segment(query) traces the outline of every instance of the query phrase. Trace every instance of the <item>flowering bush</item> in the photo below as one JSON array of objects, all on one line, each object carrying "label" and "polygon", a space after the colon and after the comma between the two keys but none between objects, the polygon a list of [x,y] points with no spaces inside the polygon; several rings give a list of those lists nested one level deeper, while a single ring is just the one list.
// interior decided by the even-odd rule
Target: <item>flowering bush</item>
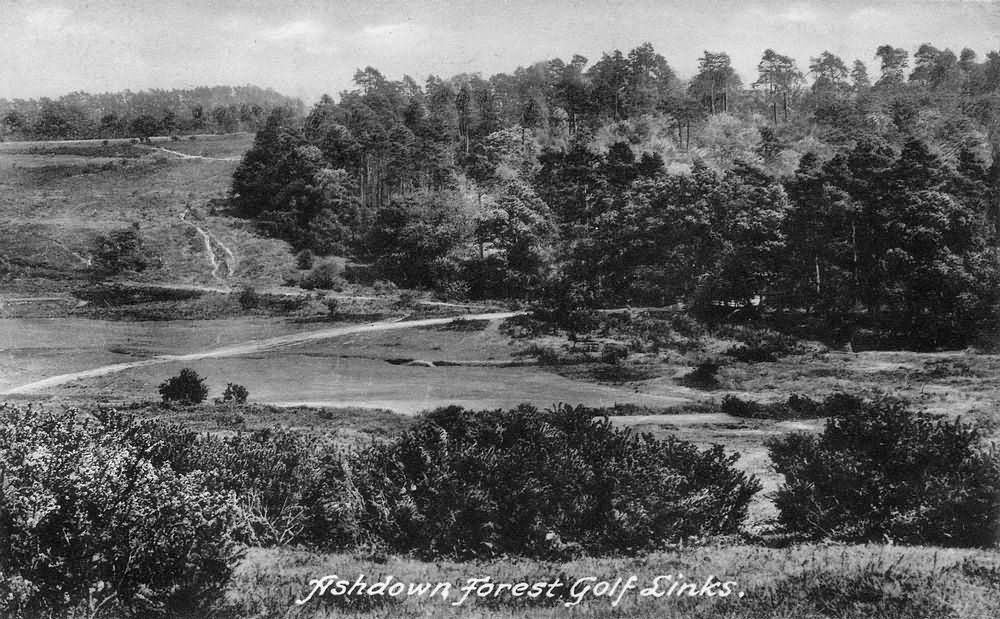
[{"label": "flowering bush", "polygon": [[217,602],[239,556],[231,536],[234,522],[231,496],[208,489],[203,473],[179,474],[166,464],[157,462],[130,440],[128,423],[110,427],[92,419],[81,419],[73,410],[59,414],[5,407],[0,410],[0,614],[5,616],[62,615],[76,610],[93,617],[114,609],[119,613],[138,614],[156,611],[177,614],[200,611]]},{"label": "flowering bush", "polygon": [[614,426],[608,419],[594,419],[595,410],[562,406],[544,413],[525,405],[508,411],[469,412],[457,407],[442,408],[426,415],[419,425],[392,443],[372,447],[352,461],[353,482],[364,502],[363,526],[394,550],[464,557],[509,553],[540,556],[567,551],[608,552],[637,551],[690,537],[737,532],[751,498],[760,488],[758,481],[732,467],[738,455],[727,454],[718,446],[702,451],[690,443],[672,438],[661,440]]},{"label": "flowering bush", "polygon": [[902,402],[887,399],[860,406],[846,406],[828,420],[824,431],[819,437],[797,432],[769,443],[770,457],[786,481],[776,494],[775,502],[780,512],[780,521],[791,531],[849,541],[883,540],[951,546],[990,546],[998,543],[1000,515],[1000,451],[982,446],[977,429],[926,414],[910,412]]}]

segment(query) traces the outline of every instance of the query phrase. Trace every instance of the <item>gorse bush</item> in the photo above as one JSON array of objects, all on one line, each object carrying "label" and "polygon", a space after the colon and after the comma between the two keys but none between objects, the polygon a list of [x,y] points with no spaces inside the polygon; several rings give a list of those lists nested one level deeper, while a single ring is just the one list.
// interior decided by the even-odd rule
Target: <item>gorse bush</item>
[{"label": "gorse bush", "polygon": [[718,388],[720,385],[717,374],[722,365],[714,359],[708,359],[702,361],[690,372],[680,378],[681,384],[692,388],[708,390]]},{"label": "gorse bush", "polygon": [[159,385],[158,390],[164,402],[178,402],[190,404],[196,404],[202,402],[207,398],[208,390],[204,380],[195,371],[189,368],[183,368],[178,375],[170,378]]},{"label": "gorse bush", "polygon": [[303,276],[300,281],[300,287],[307,290],[342,290],[345,284],[345,282],[341,276],[342,269],[334,262],[324,261],[315,264],[308,273]]},{"label": "gorse bush", "polygon": [[922,413],[911,412],[899,401],[886,399],[858,407],[847,407],[829,420],[820,436],[797,433],[769,442],[770,458],[785,481],[774,498],[782,523],[789,531],[847,541],[892,540],[901,542],[953,546],[991,546],[998,542],[1000,515],[1000,451],[982,446],[977,429]]},{"label": "gorse bush", "polygon": [[344,485],[346,454],[331,445],[324,436],[278,428],[242,432],[223,438],[198,434],[179,425],[150,420],[140,421],[113,411],[101,413],[106,425],[128,427],[126,438],[159,465],[167,465],[181,474],[197,473],[204,475],[204,482],[209,489],[234,496],[234,521],[233,536],[237,541],[258,546],[301,544],[319,548],[341,548],[349,546],[359,537],[356,530],[355,506],[350,510],[340,507],[340,502],[350,506],[350,493]]},{"label": "gorse bush", "polygon": [[845,394],[834,394],[821,401],[814,400],[806,396],[792,394],[785,402],[762,403],[746,400],[733,396],[725,396],[721,403],[721,411],[730,415],[747,418],[784,420],[799,419],[812,419],[852,413],[864,407],[864,401],[858,397]]},{"label": "gorse bush", "polygon": [[724,354],[736,360],[749,363],[770,362],[775,362],[781,357],[801,353],[802,349],[795,337],[769,330],[741,328],[732,328],[732,333],[741,343],[726,350]]},{"label": "gorse bush", "polygon": [[157,613],[173,616],[202,612],[219,599],[239,556],[231,534],[235,525],[232,496],[210,489],[204,472],[180,473],[131,440],[137,429],[133,423],[119,418],[109,425],[90,419],[81,421],[73,411],[55,414],[7,408],[0,409],[0,591],[0,616],[92,616],[113,610],[117,615],[146,615]]},{"label": "gorse bush", "polygon": [[357,456],[352,465],[353,482],[364,503],[363,527],[394,550],[434,556],[472,557],[506,553],[540,556],[575,550],[590,552],[637,551],[694,536],[734,533],[743,521],[751,497],[761,488],[759,482],[732,467],[738,456],[724,453],[720,445],[700,452],[693,444],[672,438],[661,440],[614,426],[608,419],[594,419],[594,410],[561,406],[545,413],[524,405],[509,411],[470,412],[457,407],[441,408],[424,416],[418,426],[391,443],[373,446]]},{"label": "gorse bush", "polygon": [[242,385],[233,383],[227,383],[222,399],[223,402],[230,402],[236,404],[245,404],[249,396],[249,392],[247,388]]}]

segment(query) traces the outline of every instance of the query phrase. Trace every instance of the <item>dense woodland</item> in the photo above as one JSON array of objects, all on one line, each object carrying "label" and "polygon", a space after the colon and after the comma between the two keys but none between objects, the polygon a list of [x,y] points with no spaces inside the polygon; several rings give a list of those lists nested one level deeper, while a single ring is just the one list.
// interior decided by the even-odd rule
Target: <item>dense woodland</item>
[{"label": "dense woodland", "polygon": [[222,86],[167,90],[131,91],[97,94],[76,92],[54,99],[0,99],[0,140],[17,140],[143,138],[155,135],[166,135],[245,131],[255,131],[261,128],[272,110],[277,107],[285,107],[301,113],[302,103],[271,90],[249,85],[237,87]]},{"label": "dense woodland", "polygon": [[346,253],[373,263],[380,275],[404,285],[437,288],[458,296],[551,299],[577,305],[668,304],[683,302],[705,317],[766,316],[799,323],[808,318],[812,329],[846,341],[861,327],[890,340],[920,346],[959,345],[996,321],[1000,190],[1000,52],[990,52],[982,61],[968,48],[959,54],[924,44],[913,54],[886,44],[876,50],[880,65],[872,68],[823,52],[803,65],[770,49],[764,52],[752,83],[738,77],[725,53],[704,52],[697,75],[684,82],[648,42],[627,53],[609,52],[592,65],[582,56],[547,61],[485,79],[477,75],[391,81],[371,67],[355,73],[356,89],[320,100],[303,120],[287,110],[273,113],[235,175],[232,190],[235,211],[299,248],[326,253]]}]

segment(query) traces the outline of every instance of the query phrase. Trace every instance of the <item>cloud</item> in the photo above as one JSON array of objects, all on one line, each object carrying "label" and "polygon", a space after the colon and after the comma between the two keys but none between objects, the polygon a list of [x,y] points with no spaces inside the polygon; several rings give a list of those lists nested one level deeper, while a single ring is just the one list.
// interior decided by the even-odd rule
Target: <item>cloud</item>
[{"label": "cloud", "polygon": [[25,11],[24,18],[27,27],[37,30],[58,30],[63,28],[68,22],[73,13],[72,10],[62,7],[53,6],[34,8]]},{"label": "cloud", "polygon": [[783,21],[794,23],[814,23],[818,21],[820,17],[818,13],[812,8],[801,6],[791,6],[786,10],[778,14],[778,18]]},{"label": "cloud", "polygon": [[848,16],[847,20],[853,27],[861,29],[877,29],[881,27],[885,21],[892,18],[892,14],[887,11],[881,9],[870,7],[866,7],[853,12]]},{"label": "cloud", "polygon": [[357,37],[360,43],[399,48],[404,48],[414,45],[423,40],[429,35],[428,29],[421,25],[409,22],[368,25],[360,31]]},{"label": "cloud", "polygon": [[326,29],[321,23],[310,20],[299,20],[288,22],[276,27],[264,28],[259,31],[259,37],[269,41],[282,42],[289,41],[292,42],[300,42],[316,40],[322,37],[326,34]]}]

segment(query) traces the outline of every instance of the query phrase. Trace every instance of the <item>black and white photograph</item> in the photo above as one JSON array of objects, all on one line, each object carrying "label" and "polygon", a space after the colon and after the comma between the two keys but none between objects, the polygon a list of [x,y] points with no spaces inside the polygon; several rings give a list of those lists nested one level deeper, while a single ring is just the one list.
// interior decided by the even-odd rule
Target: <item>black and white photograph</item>
[{"label": "black and white photograph", "polygon": [[1000,0],[0,0],[0,619],[994,619],[1000,616]]}]

